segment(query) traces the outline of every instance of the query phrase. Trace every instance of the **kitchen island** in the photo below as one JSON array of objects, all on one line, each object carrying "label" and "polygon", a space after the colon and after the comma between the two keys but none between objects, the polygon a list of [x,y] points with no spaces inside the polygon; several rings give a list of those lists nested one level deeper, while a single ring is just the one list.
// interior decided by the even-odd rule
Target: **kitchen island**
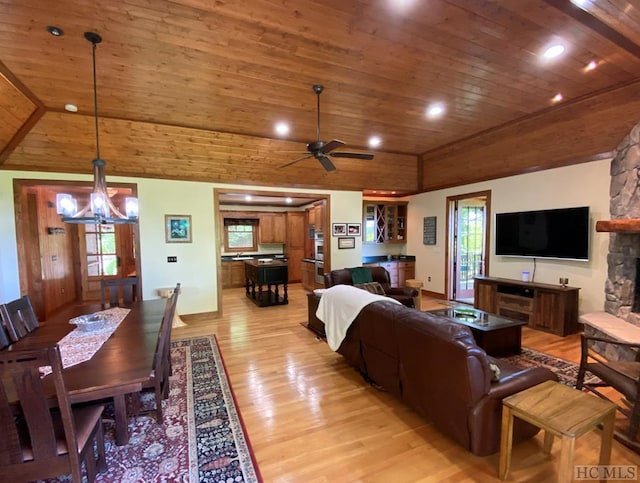
[{"label": "kitchen island", "polygon": [[[246,296],[250,298],[255,304],[261,307],[267,306],[288,304],[287,284],[288,282],[288,264],[281,260],[273,260],[266,262],[260,259],[245,260],[245,280]],[[262,289],[264,285],[268,286],[266,290]],[[282,295],[280,292],[280,285],[282,285]]]}]

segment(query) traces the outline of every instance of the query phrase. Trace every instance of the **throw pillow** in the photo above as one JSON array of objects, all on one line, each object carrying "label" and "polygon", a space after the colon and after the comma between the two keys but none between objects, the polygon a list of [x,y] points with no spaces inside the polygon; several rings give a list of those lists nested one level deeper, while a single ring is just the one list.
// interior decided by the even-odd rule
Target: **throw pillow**
[{"label": "throw pillow", "polygon": [[497,365],[493,363],[489,363],[489,366],[493,374],[492,377],[492,381],[499,381],[501,373],[500,369]]},{"label": "throw pillow", "polygon": [[370,283],[357,284],[353,286],[367,291],[374,294],[382,295],[386,295],[384,290],[382,286],[379,282],[368,282]]}]

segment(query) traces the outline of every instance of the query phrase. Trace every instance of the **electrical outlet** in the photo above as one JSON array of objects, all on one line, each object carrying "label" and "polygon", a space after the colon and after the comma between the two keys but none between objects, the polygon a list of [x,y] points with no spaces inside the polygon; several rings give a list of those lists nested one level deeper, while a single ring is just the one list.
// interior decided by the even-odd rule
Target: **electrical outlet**
[{"label": "electrical outlet", "polygon": [[170,263],[176,263],[177,261],[177,256],[168,256],[167,258],[167,262]]},{"label": "electrical outlet", "polygon": [[428,276],[427,279],[428,282],[431,282],[431,276]]}]

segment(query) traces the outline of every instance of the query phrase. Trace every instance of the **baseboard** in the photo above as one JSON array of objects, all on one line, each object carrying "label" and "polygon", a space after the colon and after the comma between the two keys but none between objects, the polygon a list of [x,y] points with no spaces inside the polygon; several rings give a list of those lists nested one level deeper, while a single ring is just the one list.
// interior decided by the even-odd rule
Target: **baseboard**
[{"label": "baseboard", "polygon": [[212,311],[208,312],[189,314],[180,314],[181,319],[186,322],[196,322],[209,320],[213,318],[219,318],[220,316],[219,311]]},{"label": "baseboard", "polygon": [[430,291],[422,289],[421,291],[421,295],[437,299],[446,300],[446,298],[445,294]]}]

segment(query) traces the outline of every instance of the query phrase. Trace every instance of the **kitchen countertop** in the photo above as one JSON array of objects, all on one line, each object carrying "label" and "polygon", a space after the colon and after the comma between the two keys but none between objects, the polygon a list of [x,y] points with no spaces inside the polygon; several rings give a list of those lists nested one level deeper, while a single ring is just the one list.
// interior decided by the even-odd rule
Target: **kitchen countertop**
[{"label": "kitchen countertop", "polygon": [[[242,257],[251,257],[252,259],[267,258],[271,258],[279,260],[288,258],[283,254],[249,254],[245,255],[242,255]],[[232,260],[238,255],[221,255],[221,262],[238,261],[247,261],[245,260]]]},{"label": "kitchen countertop", "polygon": [[415,262],[416,257],[409,255],[392,255],[391,259],[389,260],[386,255],[382,255],[378,256],[366,256],[362,258],[362,264],[371,263],[376,263],[389,261],[400,261]]}]

